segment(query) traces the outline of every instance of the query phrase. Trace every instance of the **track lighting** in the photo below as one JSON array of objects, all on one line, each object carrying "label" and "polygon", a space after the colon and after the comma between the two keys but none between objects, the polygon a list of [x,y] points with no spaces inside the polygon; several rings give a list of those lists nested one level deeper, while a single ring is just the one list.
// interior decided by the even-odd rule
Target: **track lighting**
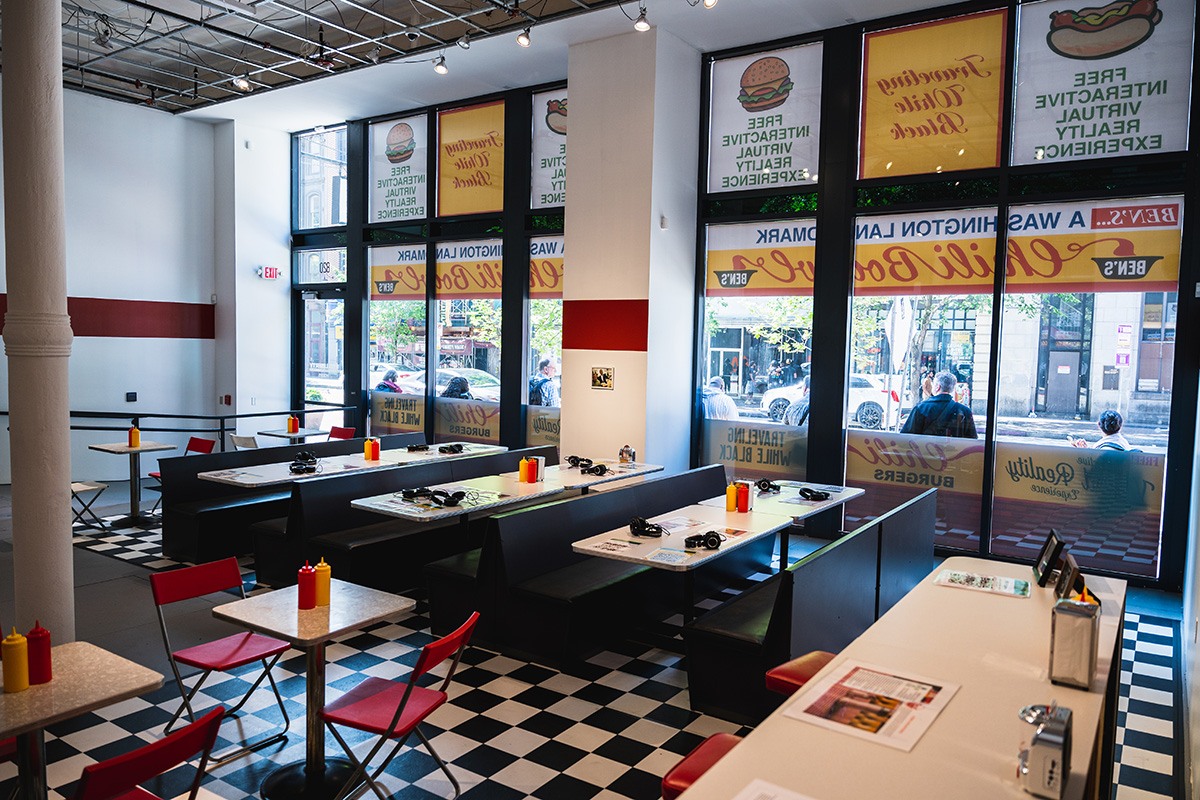
[{"label": "track lighting", "polygon": [[197,100],[198,96],[198,88],[199,84],[198,77],[198,68],[194,67],[193,71],[193,75],[192,98]]},{"label": "track lighting", "polygon": [[469,49],[471,45],[469,32],[464,34],[455,42],[460,48],[465,50]]},{"label": "track lighting", "polygon": [[441,75],[445,75],[449,72],[444,56],[438,56],[433,63],[433,68],[435,72]]},{"label": "track lighting", "polygon": [[241,76],[236,76],[231,81],[233,88],[243,92],[247,92],[251,90],[251,83],[249,79],[248,71]]},{"label": "track lighting", "polygon": [[647,12],[644,4],[640,6],[639,15],[634,23],[634,29],[640,32],[644,32],[650,30],[651,26],[647,19]]},{"label": "track lighting", "polygon": [[531,41],[530,34],[531,28],[527,26],[516,38],[517,43],[522,47],[527,48],[531,46]]},{"label": "track lighting", "polygon": [[367,52],[366,56],[371,63],[376,64],[380,62],[382,51],[381,45],[377,44]]}]

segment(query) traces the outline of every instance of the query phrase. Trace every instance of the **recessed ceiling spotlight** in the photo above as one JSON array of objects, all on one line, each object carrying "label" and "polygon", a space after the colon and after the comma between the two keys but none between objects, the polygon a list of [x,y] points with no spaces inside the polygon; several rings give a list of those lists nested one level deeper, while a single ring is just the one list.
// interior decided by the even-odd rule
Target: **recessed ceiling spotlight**
[{"label": "recessed ceiling spotlight", "polygon": [[366,56],[371,63],[376,64],[380,62],[382,51],[381,45],[377,43],[368,52]]},{"label": "recessed ceiling spotlight", "polygon": [[233,87],[234,88],[240,91],[247,92],[251,90],[252,86],[248,76],[248,71],[241,76],[234,77],[231,82]]},{"label": "recessed ceiling spotlight", "polygon": [[441,75],[448,74],[449,70],[446,64],[444,56],[438,56],[433,63],[433,68],[435,72]]},{"label": "recessed ceiling spotlight", "polygon": [[650,30],[651,26],[647,19],[647,12],[644,4],[639,9],[640,13],[634,23],[634,29],[640,32],[644,32]]},{"label": "recessed ceiling spotlight", "polygon": [[703,0],[703,5],[706,9],[710,9],[716,6],[719,0]]},{"label": "recessed ceiling spotlight", "polygon": [[419,35],[418,32],[410,30],[405,33],[405,35],[409,41],[416,41]]},{"label": "recessed ceiling spotlight", "polygon": [[469,49],[471,45],[469,32],[462,34],[462,36],[457,40],[456,44],[461,48],[465,50]]},{"label": "recessed ceiling spotlight", "polygon": [[522,32],[517,35],[516,40],[521,47],[527,48],[531,46],[531,41],[530,34],[531,28],[527,26]]}]

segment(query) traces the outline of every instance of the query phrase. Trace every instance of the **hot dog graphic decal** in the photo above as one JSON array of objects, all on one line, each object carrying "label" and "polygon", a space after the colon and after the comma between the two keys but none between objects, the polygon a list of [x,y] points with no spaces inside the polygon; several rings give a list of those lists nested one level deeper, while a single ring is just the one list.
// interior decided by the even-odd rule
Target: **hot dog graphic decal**
[{"label": "hot dog graphic decal", "polygon": [[1149,38],[1162,18],[1162,12],[1157,8],[1156,0],[1118,0],[1102,7],[1083,8],[1078,11],[1069,10],[1051,13],[1050,29],[1047,35],[1047,43],[1051,50],[1060,55],[1072,59],[1091,60],[1108,58],[1133,49]]}]

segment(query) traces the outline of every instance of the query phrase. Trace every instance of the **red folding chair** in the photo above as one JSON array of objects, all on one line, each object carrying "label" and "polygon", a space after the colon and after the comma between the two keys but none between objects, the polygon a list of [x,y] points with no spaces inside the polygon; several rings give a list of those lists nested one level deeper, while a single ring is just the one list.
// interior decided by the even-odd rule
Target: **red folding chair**
[{"label": "red folding chair", "polygon": [[195,800],[224,712],[223,707],[217,706],[204,717],[164,738],[133,751],[84,768],[74,798],[78,800],[109,800],[114,797],[123,800],[160,800],[157,795],[141,788],[139,784],[164,773],[200,753],[201,757],[188,797]]},{"label": "red folding chair", "polygon": [[[322,710],[322,719],[355,768],[347,782],[334,800],[342,800],[355,791],[364,780],[382,800],[390,799],[375,782],[407,740],[410,734],[415,733],[453,785],[456,799],[461,791],[459,784],[419,727],[419,723],[448,700],[446,690],[449,686],[478,619],[478,612],[473,612],[463,625],[452,633],[425,646],[405,684],[371,676]],[[351,748],[335,728],[335,724],[375,734],[380,738],[361,761],[356,758]],[[417,686],[416,681],[452,655],[453,661],[444,680],[438,689]],[[397,742],[373,774],[368,774],[368,764],[391,738]]]},{"label": "red folding chair", "polygon": [[[0,763],[15,761],[17,754],[16,741],[14,737],[4,739],[0,739]],[[9,800],[15,800],[18,796],[21,787],[18,780],[9,795]]]},{"label": "red folding chair", "polygon": [[355,429],[351,427],[346,427],[334,426],[330,428],[328,439],[339,439],[344,440],[354,438],[355,434]]},{"label": "red folding chair", "polygon": [[[232,716],[241,708],[266,677],[269,682],[283,717],[283,730],[258,742],[248,744],[220,757],[219,764],[271,743],[285,739],[290,720],[271,670],[290,645],[284,641],[250,632],[236,634],[172,652],[163,607],[169,604],[235,588],[244,596],[244,587],[236,559],[230,558],[180,569],[150,574],[150,581],[164,643],[183,702],[166,725],[165,732],[170,733],[171,728],[185,710],[190,720],[196,719],[190,702],[212,672],[227,672],[257,661],[262,663],[263,669],[246,694],[236,705],[224,712],[224,716]],[[190,690],[186,690],[179,668],[180,664],[201,670],[200,678]]]},{"label": "red folding chair", "polygon": [[[199,437],[190,437],[183,455],[198,454],[211,454],[217,441]],[[159,491],[160,495],[153,507],[151,513],[156,512],[162,500],[161,493],[161,472],[157,471],[152,471],[147,474],[158,482],[155,486],[146,487],[154,491]]]}]

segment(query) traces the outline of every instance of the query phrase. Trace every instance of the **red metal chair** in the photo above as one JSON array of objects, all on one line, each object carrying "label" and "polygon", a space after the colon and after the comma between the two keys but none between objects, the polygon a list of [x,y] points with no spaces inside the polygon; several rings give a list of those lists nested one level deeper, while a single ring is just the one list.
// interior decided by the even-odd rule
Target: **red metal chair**
[{"label": "red metal chair", "polygon": [[[5,739],[0,739],[0,763],[4,763],[16,760],[17,753],[16,742],[15,738],[10,737]],[[9,795],[9,800],[14,800],[18,797],[20,790],[20,783],[17,781]]]},{"label": "red metal chair", "polygon": [[334,426],[330,428],[328,439],[339,439],[344,440],[354,438],[355,434],[355,429],[351,427],[344,427]]},{"label": "red metal chair", "polygon": [[835,658],[835,654],[824,651],[814,651],[768,670],[765,674],[766,689],[781,694],[790,695],[805,685],[818,672]]},{"label": "red metal chair", "polygon": [[709,736],[679,762],[664,776],[662,784],[662,800],[675,800],[710,768],[742,740],[740,736],[727,733],[720,733]]},{"label": "red metal chair", "polygon": [[[249,632],[237,634],[172,652],[163,607],[169,604],[235,588],[244,596],[244,587],[236,559],[231,557],[218,561],[151,574],[150,581],[164,643],[183,703],[167,723],[165,732],[170,733],[171,727],[185,710],[190,720],[196,719],[190,702],[212,672],[226,672],[259,661],[264,668],[246,694],[236,705],[224,712],[224,716],[232,716],[241,708],[266,677],[269,682],[283,717],[283,730],[261,741],[246,745],[219,758],[218,763],[230,760],[250,751],[285,738],[290,721],[283,699],[270,671],[290,645],[286,641]],[[186,690],[179,668],[180,664],[202,670],[200,678],[190,690]]]},{"label": "red metal chair", "polygon": [[142,788],[138,785],[163,773],[201,753],[201,757],[188,797],[195,800],[224,712],[223,707],[218,706],[201,719],[164,738],[133,751],[84,768],[73,800],[109,800],[114,797],[123,800],[159,800],[158,796]]},{"label": "red metal chair", "polygon": [[[425,645],[405,684],[371,676],[322,710],[322,719],[355,767],[350,777],[334,800],[342,800],[358,788],[364,780],[382,800],[390,800],[375,782],[414,731],[452,784],[457,798],[461,791],[459,784],[419,727],[419,723],[448,700],[446,690],[449,686],[478,619],[478,612],[474,612],[454,633]],[[375,734],[380,737],[361,761],[356,758],[351,748],[338,732],[335,724]],[[438,689],[417,686],[416,681],[452,655],[453,661],[444,680]],[[391,738],[397,742],[373,774],[368,774],[368,764]]]},{"label": "red metal chair", "polygon": [[[217,441],[199,437],[190,437],[183,455],[198,454],[211,454]],[[147,474],[157,481],[157,485],[153,486],[147,487],[153,491],[157,491],[161,492],[161,472],[157,471],[152,471]],[[162,500],[161,493],[153,507],[151,513],[156,512]]]}]

